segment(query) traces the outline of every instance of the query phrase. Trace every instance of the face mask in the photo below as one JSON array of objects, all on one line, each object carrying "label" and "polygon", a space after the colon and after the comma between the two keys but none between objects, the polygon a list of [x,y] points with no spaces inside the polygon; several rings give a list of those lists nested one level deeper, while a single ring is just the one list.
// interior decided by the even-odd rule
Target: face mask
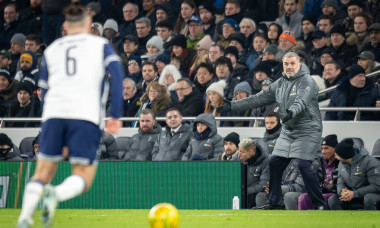
[{"label": "face mask", "polygon": [[5,158],[9,152],[10,152],[12,148],[9,148],[5,149],[1,148],[0,151],[0,156],[3,158]]}]

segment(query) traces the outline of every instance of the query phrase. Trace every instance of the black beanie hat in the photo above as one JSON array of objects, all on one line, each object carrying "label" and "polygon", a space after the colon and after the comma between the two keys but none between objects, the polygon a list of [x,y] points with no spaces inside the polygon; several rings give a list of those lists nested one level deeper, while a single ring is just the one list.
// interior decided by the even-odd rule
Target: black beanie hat
[{"label": "black beanie hat", "polygon": [[240,138],[238,134],[234,132],[231,132],[231,133],[227,135],[224,139],[224,143],[225,142],[229,141],[233,143],[238,147],[238,146],[240,142]]},{"label": "black beanie hat", "polygon": [[171,42],[171,45],[174,46],[174,45],[179,46],[183,48],[187,48],[187,40],[185,36],[181,34],[178,35],[174,37],[173,38]]},{"label": "black beanie hat", "polygon": [[7,145],[11,147],[13,146],[12,140],[5,134],[4,133],[0,133],[0,145]]},{"label": "black beanie hat", "polygon": [[354,64],[356,65],[352,65],[349,70],[349,78],[351,79],[357,75],[360,74],[365,74],[365,72],[364,67],[363,69],[360,65]]},{"label": "black beanie hat", "polygon": [[232,34],[230,38],[230,43],[233,39],[234,40],[240,43],[243,48],[245,49],[246,38],[244,34],[239,32],[237,33]]},{"label": "black beanie hat", "polygon": [[310,15],[310,14],[308,15],[304,15],[301,21],[301,25],[302,23],[302,22],[306,20],[311,22],[315,27],[317,23],[317,19],[314,15]]},{"label": "black beanie hat", "polygon": [[337,139],[337,135],[333,134],[331,135],[327,135],[322,142],[322,145],[326,145],[332,147],[334,147],[335,148],[338,143]]},{"label": "black beanie hat", "polygon": [[262,72],[266,73],[268,77],[271,77],[272,73],[272,65],[270,61],[263,61],[256,65],[256,66],[253,70],[255,73],[259,71]]},{"label": "black beanie hat", "polygon": [[349,159],[353,157],[354,157],[355,153],[353,146],[354,144],[353,140],[350,138],[342,140],[340,143],[338,143],[335,148],[335,150],[336,154],[340,157],[344,159]]},{"label": "black beanie hat", "polygon": [[231,54],[235,55],[236,59],[237,62],[239,58],[239,53],[237,48],[233,46],[229,46],[225,49],[224,54],[225,57],[227,54]]},{"label": "black beanie hat", "polygon": [[339,33],[340,34],[344,37],[345,37],[345,27],[344,29],[343,25],[339,24],[335,24],[337,25],[334,25],[332,29],[330,31],[330,37],[331,35],[331,34],[335,33]]},{"label": "black beanie hat", "polygon": [[10,75],[9,71],[7,69],[3,68],[1,68],[0,71],[0,76],[4,76],[9,82],[10,83],[11,83],[13,79],[12,78]]},{"label": "black beanie hat", "polygon": [[33,93],[33,88],[35,86],[31,83],[27,81],[23,81],[25,82],[20,82],[18,85],[17,92],[21,91],[22,90],[23,90],[29,93],[30,97]]}]

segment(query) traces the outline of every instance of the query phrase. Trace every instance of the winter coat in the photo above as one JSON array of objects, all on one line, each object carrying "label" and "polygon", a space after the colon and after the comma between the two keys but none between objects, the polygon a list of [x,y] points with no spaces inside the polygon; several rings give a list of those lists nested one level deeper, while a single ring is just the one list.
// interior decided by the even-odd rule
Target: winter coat
[{"label": "winter coat", "polygon": [[3,155],[0,155],[0,161],[24,161],[24,159],[20,156],[20,152],[19,148],[15,145],[13,143],[13,145],[9,152],[3,157]]},{"label": "winter coat", "polygon": [[196,123],[202,123],[206,125],[210,128],[211,132],[207,138],[203,140],[198,140],[193,136],[190,141],[185,153],[182,157],[184,161],[188,160],[193,156],[199,156],[206,160],[216,160],[218,154],[224,152],[224,144],[223,137],[217,134],[217,128],[215,118],[211,115],[213,114],[205,113],[201,114],[195,119],[193,127],[193,132],[196,132]]},{"label": "winter coat", "polygon": [[320,158],[320,166],[318,167],[317,174],[322,192],[323,193],[336,193],[337,189],[336,190],[337,186],[338,170],[339,160],[337,159],[336,158],[333,162],[333,164],[335,168],[332,174],[332,182],[330,187],[326,188],[323,185],[326,178],[326,170],[323,162],[323,158]]},{"label": "winter coat", "polygon": [[250,195],[260,192],[263,192],[264,190],[263,186],[267,185],[267,183],[269,180],[269,164],[268,166],[269,159],[269,155],[261,148],[259,144],[256,144],[256,154],[243,163],[247,165],[247,194]]},{"label": "winter coat", "polygon": [[312,48],[309,55],[308,67],[310,70],[310,74],[313,75],[317,75],[322,76],[323,72],[323,68],[320,62],[320,58],[322,55],[324,50],[328,48],[327,46],[326,46],[319,49]]},{"label": "winter coat", "polygon": [[336,51],[337,55],[337,58],[341,60],[344,64],[344,68],[346,68],[352,65],[354,58],[358,55],[358,51],[356,46],[355,45],[351,45],[344,41],[339,47],[335,48],[331,45],[330,49]]},{"label": "winter coat", "polygon": [[193,90],[190,94],[186,95],[182,101],[177,100],[173,105],[172,107],[176,108],[181,112],[182,116],[187,116],[185,117],[193,116],[197,116],[202,113],[204,112],[204,107],[205,105],[203,96],[200,93],[197,88],[193,88]]},{"label": "winter coat", "polygon": [[322,124],[318,103],[318,87],[313,79],[309,74],[308,68],[302,63],[300,70],[291,78],[284,76],[273,83],[269,87],[254,95],[241,100],[232,102],[231,107],[232,111],[250,108],[254,108],[272,103],[277,101],[279,109],[278,114],[282,120],[287,114],[288,110],[292,112],[292,118],[283,124],[282,130],[280,136],[277,141],[272,155],[281,157],[292,158],[297,158],[307,160],[314,160],[315,154],[321,142]]},{"label": "winter coat", "polygon": [[101,139],[100,145],[99,148],[100,149],[99,160],[118,160],[119,158],[117,146],[115,139],[112,135],[110,135],[104,134]]},{"label": "winter coat", "polygon": [[152,131],[143,133],[140,128],[137,134],[133,135],[131,139],[132,141],[129,148],[126,148],[126,151],[123,160],[128,161],[149,161],[152,159],[151,154],[154,144],[162,130],[160,125],[156,124],[153,129]]},{"label": "winter coat", "polygon": [[198,82],[198,78],[196,77],[194,80],[194,84],[195,86],[201,94],[205,101],[206,95],[206,91],[209,86],[213,83],[218,81],[219,80],[217,76],[214,76],[211,80],[204,84],[203,85]]},{"label": "winter coat", "polygon": [[224,89],[224,97],[229,100],[232,100],[234,96],[234,94],[233,94],[235,86],[241,82],[246,81],[248,81],[249,74],[247,74],[247,68],[244,66],[239,64],[238,67],[237,67],[227,76],[226,81],[226,86]]},{"label": "winter coat", "polygon": [[285,14],[280,18],[279,19],[277,23],[283,28],[283,31],[288,30],[294,32],[294,37],[298,37],[301,35],[302,27],[302,26],[300,22],[302,20],[303,16],[302,14],[297,11],[290,15],[290,19],[289,26],[287,23],[285,18]]},{"label": "winter coat", "polygon": [[190,36],[190,34],[187,38],[187,48],[190,49],[190,48],[194,50],[197,50],[197,45],[198,43],[206,34],[202,32],[198,37],[191,39]]},{"label": "winter coat", "polygon": [[5,117],[8,113],[11,107],[17,103],[17,93],[18,83],[20,83],[16,80],[13,80],[9,85],[8,87],[1,91],[0,92],[0,117]]},{"label": "winter coat", "polygon": [[[352,107],[376,107],[376,102],[380,97],[380,93],[379,88],[375,85],[371,79],[366,78],[366,82],[364,87],[362,89],[358,94],[354,102],[353,103]],[[330,100],[328,107],[347,107],[347,92],[350,86],[349,78],[345,78],[342,82],[337,88],[334,92]],[[326,112],[325,120],[353,120],[355,116],[355,112],[336,112],[330,111],[332,112]],[[360,120],[374,120],[378,117],[378,113],[374,112],[361,112]]]},{"label": "winter coat", "polygon": [[[277,103],[273,103],[268,105],[257,107],[251,110],[251,112],[250,116],[255,117],[264,117],[267,113],[272,112],[273,112],[278,105]],[[264,127],[265,125],[264,121],[258,121],[258,126]],[[250,126],[254,126],[255,122],[255,120],[251,120],[249,123]]]},{"label": "winter coat", "polygon": [[300,192],[302,193],[306,191],[305,186],[299,169],[297,164],[297,160],[293,159],[288,165],[286,169],[284,170],[282,180],[281,190],[283,195],[288,192]]},{"label": "winter coat", "polygon": [[266,145],[268,154],[270,154],[271,155],[273,151],[277,140],[280,135],[281,131],[281,125],[276,131],[270,134],[267,129],[265,132],[263,138],[256,140],[259,141],[260,141]]},{"label": "winter coat", "polygon": [[190,140],[193,134],[192,127],[187,123],[183,123],[181,127],[176,131],[172,137],[171,133],[171,129],[167,126],[165,128],[160,134],[155,143],[152,153],[152,161],[180,161],[188,146]]},{"label": "winter coat", "polygon": [[338,167],[338,173],[337,192],[340,196],[342,189],[347,188],[354,192],[355,197],[363,197],[368,193],[380,193],[380,169],[379,162],[374,158],[369,155],[367,150],[362,147],[359,152],[354,156],[352,160],[352,164],[346,164],[340,163]]},{"label": "winter coat", "polygon": [[372,42],[368,42],[368,43],[364,45],[360,52],[360,53],[364,51],[370,51],[374,54],[375,58],[375,61],[380,62],[380,44],[377,44],[377,47],[373,46]]}]

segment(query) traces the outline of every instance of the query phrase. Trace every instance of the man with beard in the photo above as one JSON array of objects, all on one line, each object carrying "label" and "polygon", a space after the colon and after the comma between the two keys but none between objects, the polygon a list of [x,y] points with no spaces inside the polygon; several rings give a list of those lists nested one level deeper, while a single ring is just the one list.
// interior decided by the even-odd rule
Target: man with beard
[{"label": "man with beard", "polygon": [[145,109],[141,111],[139,118],[139,129],[137,133],[131,137],[132,142],[129,147],[125,149],[125,155],[123,156],[123,160],[128,161],[148,161],[152,160],[151,153],[153,149],[154,144],[162,130],[160,125],[156,123],[155,115],[151,109]]},{"label": "man with beard", "polygon": [[378,63],[380,60],[380,23],[375,23],[371,25],[368,30],[370,34],[370,42],[366,43],[360,52],[366,51],[370,51],[375,55],[375,59]]},{"label": "man with beard", "polygon": [[289,30],[293,32],[295,37],[299,37],[301,34],[301,24],[300,22],[303,16],[302,14],[297,11],[298,0],[285,0],[284,2],[284,6],[285,12],[283,16],[279,18],[278,23],[283,29],[284,30]]},{"label": "man with beard", "polygon": [[32,51],[26,51],[21,55],[20,60],[20,66],[21,70],[17,72],[14,78],[20,82],[27,81],[34,85],[35,86],[36,84],[38,69],[36,69],[38,61],[35,55]]},{"label": "man with beard", "polygon": [[322,123],[321,116],[318,105],[318,87],[305,65],[300,63],[300,58],[296,53],[290,52],[283,57],[283,66],[285,75],[257,94],[242,100],[231,102],[224,100],[224,104],[216,109],[219,113],[258,107],[278,101],[278,112],[283,124],[281,132],[269,162],[270,177],[269,190],[269,204],[265,205],[262,209],[268,210],[279,209],[283,208],[281,185],[283,172],[292,159],[296,159],[297,164],[305,184],[306,189],[312,200],[315,209],[325,209],[326,205],[320,189],[317,176],[311,165],[318,147],[321,140],[322,128]]},{"label": "man with beard", "polygon": [[230,132],[224,139],[224,152],[218,156],[218,160],[223,161],[237,161],[238,159],[238,146],[240,142],[239,136],[240,135],[235,132]]}]

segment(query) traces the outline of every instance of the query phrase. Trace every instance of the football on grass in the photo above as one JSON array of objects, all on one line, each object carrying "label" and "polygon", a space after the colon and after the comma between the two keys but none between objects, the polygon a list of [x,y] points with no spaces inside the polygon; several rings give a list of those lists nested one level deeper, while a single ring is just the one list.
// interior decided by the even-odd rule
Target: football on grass
[{"label": "football on grass", "polygon": [[156,205],[149,211],[148,218],[150,225],[151,228],[177,228],[179,224],[179,216],[177,208],[171,204],[167,203],[161,203]]}]

